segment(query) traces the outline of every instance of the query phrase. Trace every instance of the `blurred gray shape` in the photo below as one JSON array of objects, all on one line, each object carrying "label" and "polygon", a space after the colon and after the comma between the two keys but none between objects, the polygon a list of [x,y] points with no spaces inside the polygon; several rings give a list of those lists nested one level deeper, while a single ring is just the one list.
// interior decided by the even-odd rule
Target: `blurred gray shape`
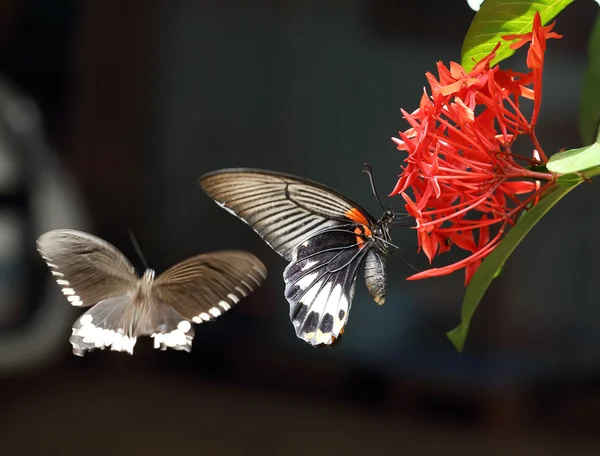
[{"label": "blurred gray shape", "polygon": [[[47,147],[40,113],[35,103],[29,98],[21,94],[4,78],[0,75],[0,193],[11,190],[20,185],[25,188],[28,196],[29,217],[24,220],[32,225],[21,231],[20,236],[33,234],[31,239],[25,241],[26,250],[20,253],[26,268],[33,276],[35,269],[29,247],[35,250],[35,239],[45,231],[60,228],[88,229],[89,225],[87,214],[75,183],[64,171],[54,151]],[[18,371],[34,369],[52,363],[66,344],[76,312],[67,304],[51,276],[47,274],[43,282],[42,300],[24,328],[17,330],[0,331],[0,376],[14,375]],[[0,240],[0,252],[2,246],[9,246],[16,239],[6,239],[7,243]]]}]

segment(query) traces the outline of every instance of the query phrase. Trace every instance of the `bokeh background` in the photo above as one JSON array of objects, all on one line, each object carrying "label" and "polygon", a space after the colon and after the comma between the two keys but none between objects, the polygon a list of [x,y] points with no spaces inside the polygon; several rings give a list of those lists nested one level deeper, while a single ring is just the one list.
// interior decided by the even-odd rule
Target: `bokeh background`
[{"label": "bokeh background", "polygon": [[[597,185],[584,185],[559,204],[519,247],[481,304],[465,351],[458,355],[444,334],[458,323],[463,290],[463,274],[417,282],[404,281],[413,269],[396,257],[389,258],[388,302],[380,308],[368,297],[361,276],[343,343],[335,349],[315,350],[295,337],[283,291],[282,271],[286,264],[251,229],[219,208],[198,189],[198,176],[220,167],[258,167],[303,175],[338,189],[379,215],[362,163],[371,162],[380,194],[392,191],[403,156],[389,139],[406,126],[398,109],[414,110],[436,61],[459,60],[461,42],[474,14],[464,1],[334,0],[304,1],[1,0],[0,5],[0,455],[135,455],[194,454],[236,455],[379,454],[600,455],[600,315],[597,294],[600,220]],[[197,327],[192,354],[153,351],[150,339],[139,339],[133,357],[113,352],[93,352],[80,359],[71,354],[70,327],[80,312],[68,306],[35,250],[35,238],[44,231],[63,227],[84,229],[110,241],[142,268],[126,231],[133,230],[150,265],[159,272],[194,254],[224,248],[242,248],[257,254],[269,268],[269,278],[260,289],[214,323]],[[593,1],[580,0],[559,15],[556,30],[565,37],[548,45],[542,114],[538,131],[547,153],[580,146],[576,123],[587,41],[598,7]],[[428,265],[416,252],[416,238],[409,228],[393,232],[405,261],[420,269]],[[402,211],[402,200],[393,197],[388,203]]]}]

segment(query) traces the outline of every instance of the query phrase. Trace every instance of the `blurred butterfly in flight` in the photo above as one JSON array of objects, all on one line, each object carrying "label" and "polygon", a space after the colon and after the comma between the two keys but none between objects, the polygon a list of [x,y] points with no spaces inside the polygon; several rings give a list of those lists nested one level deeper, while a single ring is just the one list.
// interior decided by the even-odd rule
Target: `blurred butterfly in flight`
[{"label": "blurred butterfly in flight", "polygon": [[72,329],[70,340],[75,355],[83,356],[87,350],[108,348],[132,354],[137,338],[146,335],[154,338],[154,348],[190,351],[194,334],[192,324],[213,320],[228,310],[260,285],[267,275],[265,266],[251,253],[236,250],[207,253],[190,258],[174,266],[156,278],[153,269],[147,269],[140,279],[128,259],[112,245],[97,237],[80,231],[61,229],[48,232],[40,236],[37,241],[38,250],[67,299],[73,306],[92,307],[77,320]]},{"label": "blurred butterfly in flight", "polygon": [[[330,346],[339,340],[345,329],[355,289],[356,279],[361,265],[365,264],[365,277],[367,289],[376,303],[383,305],[386,295],[386,274],[384,258],[391,243],[389,227],[394,224],[395,213],[382,207],[384,212],[379,221],[350,199],[326,186],[304,178],[271,171],[239,168],[218,170],[204,175],[199,179],[200,186],[216,203],[248,224],[277,252],[291,263],[284,269],[285,296],[290,305],[290,317],[298,337],[315,346]],[[370,171],[368,171],[373,191],[378,200]]]}]

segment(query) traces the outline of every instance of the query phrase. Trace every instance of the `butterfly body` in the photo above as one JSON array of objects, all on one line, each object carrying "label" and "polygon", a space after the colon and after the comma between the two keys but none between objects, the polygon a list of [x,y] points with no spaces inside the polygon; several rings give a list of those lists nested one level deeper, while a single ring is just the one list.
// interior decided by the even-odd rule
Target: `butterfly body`
[{"label": "butterfly body", "polygon": [[355,289],[355,283],[360,267],[365,264],[365,281],[370,294],[379,305],[385,302],[385,258],[390,240],[389,225],[394,218],[394,212],[386,211],[378,221],[361,207],[343,195],[321,184],[299,177],[271,171],[251,169],[225,169],[206,174],[200,178],[200,186],[216,203],[248,224],[277,252],[290,262],[284,271],[285,296],[290,305],[290,318],[298,337],[315,346],[331,346],[343,334]]},{"label": "butterfly body", "polygon": [[139,336],[149,336],[154,338],[154,348],[190,351],[194,334],[192,324],[213,320],[228,310],[259,285],[266,277],[266,268],[256,257],[244,251],[224,251],[195,256],[174,266],[156,278],[154,270],[147,268],[142,277],[138,277],[129,261],[114,247],[101,239],[86,233],[73,230],[55,230],[38,237],[38,249],[65,296],[72,305],[80,307],[91,307],[73,326],[70,340],[75,354],[82,356],[87,350],[108,348],[133,354],[133,348]]}]

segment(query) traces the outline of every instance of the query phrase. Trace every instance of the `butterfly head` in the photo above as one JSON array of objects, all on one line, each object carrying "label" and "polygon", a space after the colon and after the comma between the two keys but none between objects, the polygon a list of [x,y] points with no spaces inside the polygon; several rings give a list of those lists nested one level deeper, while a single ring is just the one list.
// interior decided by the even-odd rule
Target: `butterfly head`
[{"label": "butterfly head", "polygon": [[391,224],[394,220],[396,216],[396,214],[389,208],[385,210],[380,219],[380,223],[387,224]]},{"label": "butterfly head", "polygon": [[389,208],[384,211],[377,223],[374,232],[375,238],[379,239],[380,249],[386,252],[388,246],[391,241],[391,237],[389,227],[393,222],[395,218],[395,213]]}]

